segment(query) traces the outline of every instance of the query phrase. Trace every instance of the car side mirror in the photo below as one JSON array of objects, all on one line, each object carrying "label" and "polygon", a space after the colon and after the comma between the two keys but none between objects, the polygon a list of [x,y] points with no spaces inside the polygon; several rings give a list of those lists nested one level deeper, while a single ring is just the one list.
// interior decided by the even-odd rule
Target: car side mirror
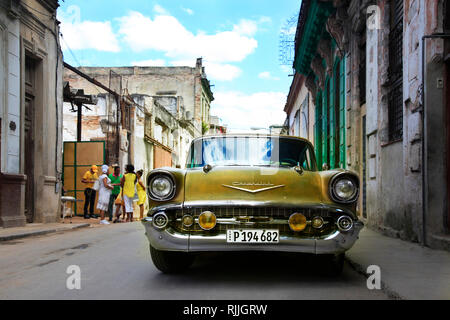
[{"label": "car side mirror", "polygon": [[325,171],[329,170],[329,165],[327,163],[323,163],[322,168],[323,171]]}]

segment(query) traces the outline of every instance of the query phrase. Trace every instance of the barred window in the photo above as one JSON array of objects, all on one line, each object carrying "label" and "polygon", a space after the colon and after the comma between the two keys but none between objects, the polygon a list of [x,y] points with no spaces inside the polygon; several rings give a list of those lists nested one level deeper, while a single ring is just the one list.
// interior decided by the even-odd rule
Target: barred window
[{"label": "barred window", "polygon": [[401,139],[403,135],[403,92],[402,88],[403,72],[402,54],[403,46],[403,0],[395,0],[391,2],[389,45],[389,81],[390,89],[388,97],[388,126],[389,140],[392,141]]}]

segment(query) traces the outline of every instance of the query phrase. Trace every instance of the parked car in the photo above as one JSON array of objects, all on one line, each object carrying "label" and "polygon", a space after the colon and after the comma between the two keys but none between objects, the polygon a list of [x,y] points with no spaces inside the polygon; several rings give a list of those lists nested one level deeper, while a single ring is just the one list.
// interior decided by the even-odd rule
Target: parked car
[{"label": "parked car", "polygon": [[161,272],[168,273],[183,271],[191,265],[196,253],[208,251],[275,251],[309,253],[323,256],[334,274],[341,273],[345,252],[354,244],[363,225],[357,218],[356,207],[359,191],[359,179],[355,173],[341,169],[318,171],[313,147],[308,140],[290,136],[258,135],[246,135],[205,136],[192,140],[185,169],[161,168],[151,171],[147,178],[148,192],[151,207],[146,218],[142,220],[150,245],[150,252],[154,264]]}]

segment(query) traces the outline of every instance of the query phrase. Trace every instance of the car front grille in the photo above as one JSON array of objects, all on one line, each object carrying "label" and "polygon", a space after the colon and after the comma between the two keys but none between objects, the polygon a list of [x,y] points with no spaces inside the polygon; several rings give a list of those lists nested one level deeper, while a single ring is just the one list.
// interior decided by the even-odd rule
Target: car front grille
[{"label": "car front grille", "polygon": [[[192,208],[178,209],[166,212],[172,221],[170,225],[177,231],[182,233],[207,234],[211,235],[224,233],[229,229],[278,229],[281,235],[287,235],[297,237],[322,237],[332,233],[337,230],[335,222],[339,215],[335,212],[325,209],[265,207],[196,207]],[[321,229],[315,229],[309,224],[302,232],[295,232],[290,229],[288,222],[290,215],[296,212],[301,213],[306,217],[308,222],[314,217],[318,216],[322,217],[325,223]],[[205,231],[195,222],[192,226],[188,227],[183,226],[181,219],[184,215],[192,215],[196,221],[200,214],[205,211],[211,211],[216,215],[217,223],[213,230]]]}]

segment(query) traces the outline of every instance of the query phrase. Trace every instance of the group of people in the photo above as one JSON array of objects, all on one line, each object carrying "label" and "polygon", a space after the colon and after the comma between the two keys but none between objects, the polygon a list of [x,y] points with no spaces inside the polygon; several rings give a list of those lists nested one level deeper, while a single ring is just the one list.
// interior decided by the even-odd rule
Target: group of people
[{"label": "group of people", "polygon": [[[131,163],[125,166],[125,175],[120,174],[120,166],[113,166],[113,173],[109,174],[109,166],[105,165],[101,166],[101,175],[98,177],[98,167],[94,165],[85,173],[81,181],[86,185],[84,193],[85,197],[84,214],[84,219],[95,218],[94,211],[97,190],[98,194],[97,208],[100,212],[100,224],[110,224],[111,220],[115,223],[124,221],[129,222],[133,222],[133,201],[136,201],[140,209],[140,219],[143,219],[144,208],[146,197],[145,187],[141,179],[144,170],[134,172],[135,168]],[[120,219],[121,209],[123,209],[122,220]],[[109,223],[106,219],[106,214],[109,218]],[[115,205],[114,220],[113,215]]]}]

